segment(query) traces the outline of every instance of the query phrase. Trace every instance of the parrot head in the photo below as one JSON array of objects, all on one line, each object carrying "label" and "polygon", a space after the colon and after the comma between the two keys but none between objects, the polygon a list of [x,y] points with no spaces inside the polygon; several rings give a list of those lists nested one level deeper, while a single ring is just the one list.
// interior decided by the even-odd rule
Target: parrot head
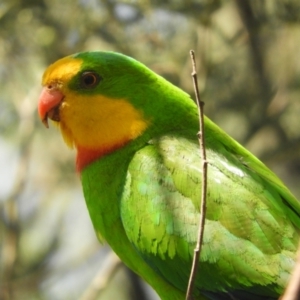
[{"label": "parrot head", "polygon": [[57,61],[48,67],[43,76],[43,89],[40,96],[38,110],[40,117],[47,128],[49,118],[58,124],[67,145],[71,147],[75,146],[78,152],[77,163],[79,169],[91,161],[122,146],[141,135],[146,129],[150,121],[144,116],[143,111],[133,106],[128,99],[130,92],[138,82],[143,80],[140,70],[135,76],[139,63],[120,54],[93,52],[88,52],[83,55],[79,54],[66,57]]},{"label": "parrot head", "polygon": [[[128,143],[144,135],[151,130],[166,129],[168,116],[170,125],[176,121],[176,114],[170,112],[174,108],[172,103],[168,103],[167,99],[178,98],[178,94],[183,94],[186,99],[186,94],[159,76],[137,61],[127,56],[113,52],[99,52],[82,52],[60,59],[48,67],[44,73],[42,82],[43,88],[39,99],[38,112],[43,123],[48,127],[48,119],[54,121],[59,127],[67,145],[77,149],[77,167],[79,171],[93,161],[122,147]],[[172,97],[172,93],[176,93],[176,97]]]}]

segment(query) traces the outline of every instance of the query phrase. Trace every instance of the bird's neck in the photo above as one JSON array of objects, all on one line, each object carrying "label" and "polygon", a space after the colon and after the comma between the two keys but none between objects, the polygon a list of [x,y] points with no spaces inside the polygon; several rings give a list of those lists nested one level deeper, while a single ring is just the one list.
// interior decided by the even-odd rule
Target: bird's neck
[{"label": "bird's neck", "polygon": [[97,148],[88,148],[80,145],[76,145],[77,152],[76,161],[76,169],[80,174],[88,166],[96,161],[104,159],[104,157],[116,152],[120,153],[121,156],[125,156],[130,155],[147,144],[150,139],[155,135],[151,129],[145,131],[142,135],[132,140],[128,139],[120,141],[117,143],[113,143],[106,147],[102,146]]},{"label": "bird's neck", "polygon": [[126,144],[124,141],[123,143],[112,145],[111,146],[106,148],[102,147],[103,148],[94,149],[86,148],[81,146],[77,146],[76,166],[76,170],[80,173],[84,168],[95,161],[100,159],[104,156],[109,154],[117,150],[122,147]]}]

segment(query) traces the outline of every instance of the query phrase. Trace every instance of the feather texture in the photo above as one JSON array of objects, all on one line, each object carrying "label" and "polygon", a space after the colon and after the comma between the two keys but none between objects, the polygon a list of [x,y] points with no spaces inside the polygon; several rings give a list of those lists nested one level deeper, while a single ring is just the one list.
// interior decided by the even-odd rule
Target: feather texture
[{"label": "feather texture", "polygon": [[[87,156],[87,163],[80,168],[82,184],[87,205],[92,221],[99,239],[106,240],[112,248],[127,265],[154,287],[163,300],[183,300],[185,295],[198,228],[202,175],[200,153],[196,134],[198,130],[197,108],[188,95],[136,61],[123,55],[111,52],[88,52],[77,54],[57,62],[48,69],[44,76],[44,85],[58,90],[64,96],[61,105],[47,103],[47,110],[54,110],[54,120],[58,122],[66,140],[77,148],[78,157]],[[208,171],[207,213],[203,247],[200,260],[200,271],[196,280],[195,299],[209,299],[216,300],[235,299],[258,300],[277,299],[284,290],[294,266],[299,237],[300,221],[300,204],[279,179],[261,162],[206,117],[205,123]],[[93,74],[91,87],[81,83],[82,79],[88,72]],[[43,106],[40,110],[43,121],[47,121],[48,113]],[[114,141],[108,145],[103,141]]]}]

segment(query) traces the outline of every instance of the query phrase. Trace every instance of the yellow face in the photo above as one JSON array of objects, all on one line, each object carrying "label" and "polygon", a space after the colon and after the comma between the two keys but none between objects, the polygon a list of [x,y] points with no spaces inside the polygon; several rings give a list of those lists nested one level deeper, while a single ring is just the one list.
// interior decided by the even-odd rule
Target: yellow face
[{"label": "yellow face", "polygon": [[136,138],[143,133],[149,124],[149,121],[145,119],[142,112],[138,110],[126,99],[114,99],[101,95],[87,95],[68,89],[68,82],[80,71],[82,63],[81,59],[70,57],[66,57],[49,66],[43,77],[43,86],[49,86],[53,85],[63,93],[64,97],[59,109],[60,120],[58,124],[60,128],[65,141],[69,147],[79,147],[89,149],[110,149],[117,145],[121,145]]},{"label": "yellow face", "polygon": [[69,56],[64,58],[63,58],[50,65],[45,72],[43,76],[42,83],[43,87],[49,84],[58,84],[59,86],[70,81],[73,76],[78,73],[80,69],[82,64],[82,60],[77,58],[77,59],[72,58],[74,57]]},{"label": "yellow face", "polygon": [[60,115],[61,119],[60,126],[64,139],[69,146],[75,145],[90,149],[109,148],[115,145],[125,143],[138,137],[147,127],[147,121],[143,118],[142,113],[138,111],[127,101],[123,99],[110,99],[101,95],[91,96],[81,95],[72,92],[68,92],[61,106]]}]

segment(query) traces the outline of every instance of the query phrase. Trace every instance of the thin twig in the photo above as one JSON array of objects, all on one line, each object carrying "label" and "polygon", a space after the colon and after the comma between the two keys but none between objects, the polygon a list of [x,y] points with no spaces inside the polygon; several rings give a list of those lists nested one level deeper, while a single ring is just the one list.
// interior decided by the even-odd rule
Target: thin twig
[{"label": "thin twig", "polygon": [[106,266],[99,271],[91,283],[80,298],[80,300],[93,300],[97,299],[99,295],[107,286],[116,273],[116,272],[122,265],[120,260],[116,255],[114,252],[111,252],[108,257]]},{"label": "thin twig", "polygon": [[297,262],[293,272],[293,274],[283,295],[280,299],[283,300],[298,300],[300,296],[300,283],[299,285],[300,279],[300,248],[299,246],[298,253]]},{"label": "thin twig", "polygon": [[201,199],[201,205],[200,212],[199,227],[197,241],[194,251],[193,261],[187,290],[186,295],[186,300],[193,300],[192,294],[195,281],[198,269],[200,255],[203,241],[204,229],[205,225],[206,205],[207,183],[207,169],[206,150],[205,145],[204,122],[204,103],[200,99],[197,78],[195,55],[193,50],[191,50],[190,53],[192,64],[193,69],[192,74],[193,82],[196,98],[198,108],[199,120],[199,126],[200,130],[198,134],[198,137],[201,155],[202,161],[202,170],[203,174],[202,176]]}]

